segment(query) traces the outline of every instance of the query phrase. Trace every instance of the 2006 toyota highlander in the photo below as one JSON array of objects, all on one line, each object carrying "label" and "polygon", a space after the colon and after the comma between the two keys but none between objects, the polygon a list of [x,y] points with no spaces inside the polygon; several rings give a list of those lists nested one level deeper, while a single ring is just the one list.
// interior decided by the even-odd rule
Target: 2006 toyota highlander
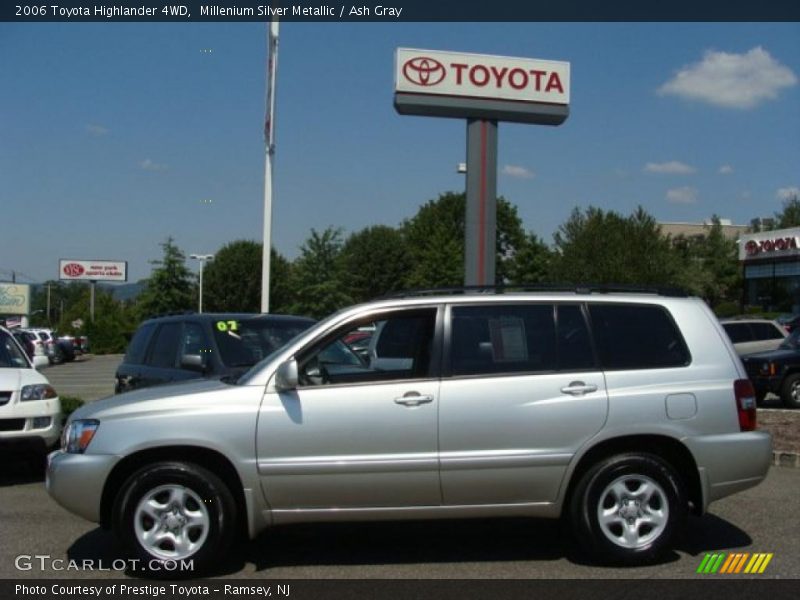
[{"label": "2006 toyota highlander", "polygon": [[[196,571],[209,568],[244,529],[252,538],[272,524],[307,521],[506,516],[567,517],[580,542],[602,560],[623,563],[651,562],[669,548],[690,510],[701,515],[713,501],[758,484],[769,470],[772,439],[756,429],[755,394],[735,350],[716,318],[701,299],[648,291],[617,293],[584,288],[574,291],[410,294],[352,307],[328,317],[261,361],[236,381],[200,381],[131,392],[83,406],[69,418],[60,450],[50,455],[46,486],[50,493],[66,509],[115,530],[134,556],[146,560],[192,560]],[[374,327],[380,359],[348,351],[342,340],[359,327]]]}]

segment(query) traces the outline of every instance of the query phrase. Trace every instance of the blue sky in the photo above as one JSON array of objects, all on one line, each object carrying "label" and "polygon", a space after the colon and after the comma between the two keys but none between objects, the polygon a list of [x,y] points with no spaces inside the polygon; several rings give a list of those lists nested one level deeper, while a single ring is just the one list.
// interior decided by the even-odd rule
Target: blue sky
[{"label": "blue sky", "polygon": [[[640,204],[660,221],[701,221],[713,214],[741,223],[779,211],[782,199],[800,188],[800,24],[283,23],[281,33],[277,92],[274,239],[277,250],[293,258],[312,228],[341,227],[348,233],[373,224],[396,225],[416,212],[419,205],[445,191],[464,189],[455,165],[465,159],[465,124],[462,120],[401,116],[392,107],[393,52],[399,46],[561,60],[571,62],[571,117],[560,127],[500,124],[498,192],[517,206],[526,226],[547,241],[575,206],[595,206],[627,213]],[[149,275],[149,260],[160,257],[159,243],[171,234],[186,253],[215,253],[224,243],[243,238],[260,240],[262,223],[265,30],[264,24],[1,24],[0,29],[0,204],[4,225],[0,243],[0,279],[7,279],[12,268],[25,274],[21,281],[57,279],[58,258],[128,260],[130,281]]]}]

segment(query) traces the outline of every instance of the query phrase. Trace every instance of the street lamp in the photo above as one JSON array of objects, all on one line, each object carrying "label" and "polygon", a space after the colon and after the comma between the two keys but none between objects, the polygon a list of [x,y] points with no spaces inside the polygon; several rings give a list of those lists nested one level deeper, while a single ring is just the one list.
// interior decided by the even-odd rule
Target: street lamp
[{"label": "street lamp", "polygon": [[190,254],[190,259],[200,260],[199,283],[199,308],[198,312],[201,313],[203,312],[203,276],[204,266],[205,262],[213,259],[215,255],[211,254]]}]

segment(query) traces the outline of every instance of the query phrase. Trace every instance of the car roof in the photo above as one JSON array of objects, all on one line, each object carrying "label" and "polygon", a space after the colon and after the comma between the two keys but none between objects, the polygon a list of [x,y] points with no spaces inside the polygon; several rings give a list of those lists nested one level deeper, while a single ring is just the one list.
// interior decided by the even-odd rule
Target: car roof
[{"label": "car roof", "polygon": [[178,322],[187,320],[200,321],[211,321],[234,320],[240,321],[249,320],[261,320],[279,322],[292,322],[313,323],[316,321],[308,317],[278,314],[250,313],[205,313],[187,312],[183,313],[160,315],[147,319],[145,323],[158,322]]}]

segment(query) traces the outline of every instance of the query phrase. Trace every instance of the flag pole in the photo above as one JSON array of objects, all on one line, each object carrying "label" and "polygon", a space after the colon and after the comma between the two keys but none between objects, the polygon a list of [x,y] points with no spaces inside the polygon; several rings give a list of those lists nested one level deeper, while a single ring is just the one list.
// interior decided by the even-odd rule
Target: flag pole
[{"label": "flag pole", "polygon": [[261,313],[269,313],[271,240],[272,226],[273,174],[273,163],[275,151],[274,133],[275,88],[277,65],[277,56],[279,33],[278,19],[273,17],[268,24],[267,37],[267,58],[265,114],[264,132],[265,152],[264,218],[263,227]]}]

